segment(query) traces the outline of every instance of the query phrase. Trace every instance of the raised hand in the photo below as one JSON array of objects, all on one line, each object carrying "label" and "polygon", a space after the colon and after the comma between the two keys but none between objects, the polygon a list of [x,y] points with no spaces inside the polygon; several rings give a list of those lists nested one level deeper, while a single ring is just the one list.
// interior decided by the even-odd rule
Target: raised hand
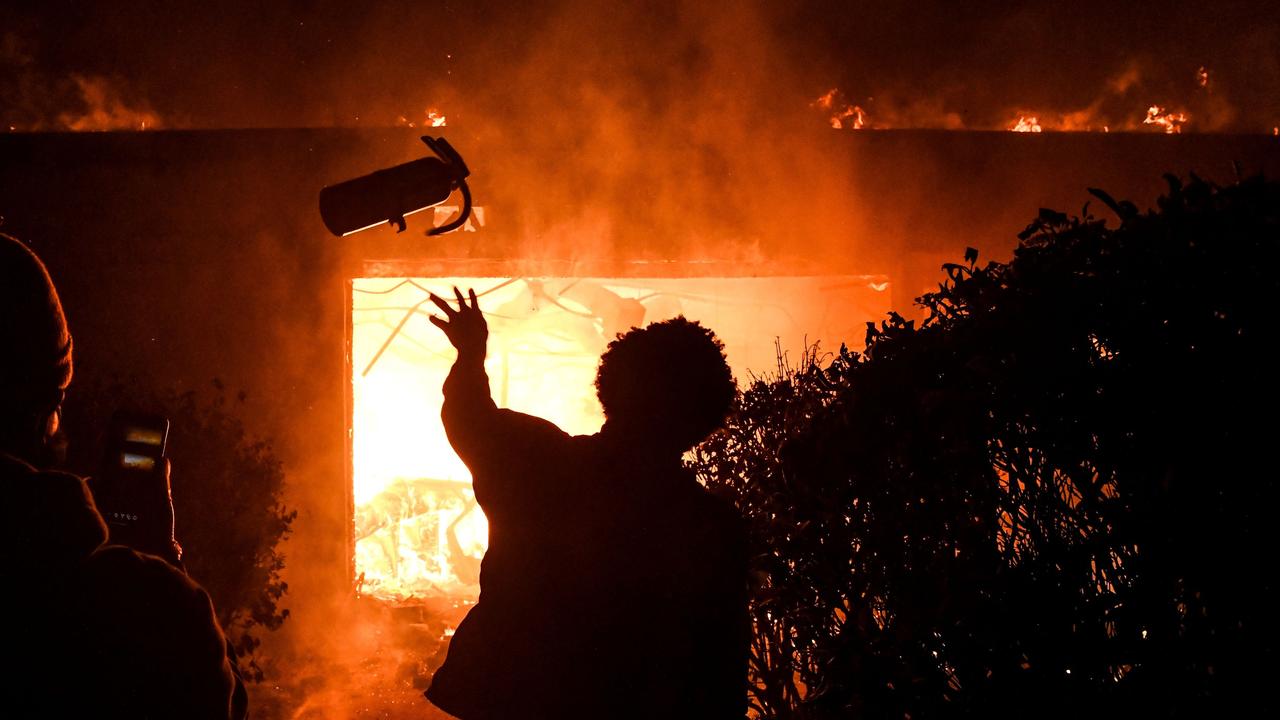
[{"label": "raised hand", "polygon": [[430,294],[430,299],[444,314],[444,318],[432,315],[429,320],[444,332],[461,357],[465,355],[478,355],[481,360],[485,356],[488,332],[487,324],[478,306],[478,301],[474,289],[469,290],[470,306],[456,285],[453,289],[459,307],[456,311],[444,300],[434,294]]}]

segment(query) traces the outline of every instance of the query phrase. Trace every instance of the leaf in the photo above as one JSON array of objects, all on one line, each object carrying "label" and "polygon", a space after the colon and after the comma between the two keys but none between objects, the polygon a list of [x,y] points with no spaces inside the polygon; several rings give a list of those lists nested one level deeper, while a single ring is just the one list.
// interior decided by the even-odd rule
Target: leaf
[{"label": "leaf", "polygon": [[1136,206],[1132,203],[1128,201],[1118,202],[1108,193],[1098,188],[1090,188],[1087,191],[1105,204],[1123,221],[1128,221],[1138,214]]},{"label": "leaf", "polygon": [[1042,221],[1047,225],[1060,225],[1065,224],[1069,221],[1067,215],[1061,212],[1046,208],[1040,208],[1039,211],[1038,219]]}]

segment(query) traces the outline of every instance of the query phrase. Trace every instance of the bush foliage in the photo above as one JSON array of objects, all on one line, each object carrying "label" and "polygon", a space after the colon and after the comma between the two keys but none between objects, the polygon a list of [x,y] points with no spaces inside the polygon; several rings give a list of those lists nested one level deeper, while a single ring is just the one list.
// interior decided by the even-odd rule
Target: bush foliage
[{"label": "bush foliage", "polygon": [[1149,212],[1093,190],[1119,222],[1043,210],[1023,233],[1011,262],[980,265],[971,249],[935,293],[919,298],[927,317],[918,325],[895,314],[868,329],[864,353],[807,354],[800,366],[756,381],[743,392],[730,427],[700,447],[694,465],[709,488],[732,499],[749,521],[755,544],[751,697],[755,713],[769,718],[912,717],[975,713],[1028,716],[1084,711],[1174,716],[1213,713],[1263,697],[1277,660],[1276,583],[1272,568],[1277,478],[1270,445],[1280,387],[1270,345],[1280,287],[1280,184],[1255,177],[1227,186],[1169,176],[1169,190]]},{"label": "bush foliage", "polygon": [[229,398],[221,383],[215,380],[211,398],[193,392],[157,391],[138,379],[74,385],[68,401],[69,466],[83,475],[96,475],[102,456],[105,430],[112,413],[117,409],[155,413],[169,417],[171,429],[166,454],[172,460],[172,488],[177,538],[184,548],[183,561],[189,574],[209,591],[220,621],[239,655],[242,673],[247,680],[262,681],[262,671],[255,660],[261,630],[276,630],[290,614],[279,605],[288,588],[281,576],[285,560],[276,547],[288,533],[297,512],[283,506],[284,470],[269,444],[248,435],[236,412],[245,397]]}]

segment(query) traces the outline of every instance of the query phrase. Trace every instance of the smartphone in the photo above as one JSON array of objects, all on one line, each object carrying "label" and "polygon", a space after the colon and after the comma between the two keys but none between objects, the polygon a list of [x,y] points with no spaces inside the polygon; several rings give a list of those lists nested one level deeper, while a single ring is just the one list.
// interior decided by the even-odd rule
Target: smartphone
[{"label": "smartphone", "polygon": [[122,470],[133,470],[151,473],[163,459],[170,423],[163,416],[128,413],[116,413],[112,419],[108,453],[117,469]]},{"label": "smartphone", "polygon": [[102,494],[98,499],[105,518],[113,528],[129,528],[140,521],[147,522],[145,509],[157,491],[152,484],[165,481],[154,472],[163,462],[170,422],[163,416],[136,413],[116,412],[110,422],[100,483]]}]

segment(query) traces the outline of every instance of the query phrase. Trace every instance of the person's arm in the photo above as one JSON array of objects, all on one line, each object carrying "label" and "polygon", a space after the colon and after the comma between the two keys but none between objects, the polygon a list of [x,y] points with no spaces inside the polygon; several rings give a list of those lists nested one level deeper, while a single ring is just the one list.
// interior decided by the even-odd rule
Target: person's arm
[{"label": "person's arm", "polygon": [[491,396],[487,374],[484,369],[488,332],[487,324],[479,308],[474,290],[469,290],[470,306],[455,286],[454,290],[459,307],[456,311],[444,300],[432,294],[430,299],[444,314],[444,318],[433,316],[429,320],[443,331],[457,351],[458,355],[444,384],[444,403],[441,416],[450,442],[470,468],[474,462],[485,460],[487,450],[486,433],[498,420],[498,409]]},{"label": "person's arm", "polygon": [[177,569],[157,557],[143,555],[122,546],[103,546],[85,565],[82,615],[101,676],[99,686],[105,688],[104,707],[136,711],[137,716],[200,718],[238,720],[247,714],[242,688],[228,655],[226,641],[207,592]]},{"label": "person's arm", "polygon": [[471,471],[477,500],[488,513],[498,505],[519,506],[524,500],[530,465],[541,465],[540,459],[554,457],[553,449],[568,438],[567,434],[546,420],[497,407],[491,396],[488,378],[484,368],[488,330],[474,290],[469,290],[469,303],[458,288],[454,288],[457,310],[435,295],[430,298],[445,317],[431,317],[431,321],[444,332],[459,354],[445,382],[442,421],[451,445]]},{"label": "person's arm", "polygon": [[[170,460],[164,457],[137,500],[142,521],[134,525],[110,527],[109,543],[124,546],[143,554],[159,557],[184,576],[187,571],[182,561],[182,549],[175,537],[175,517],[172,501]],[[179,601],[174,608],[175,617],[185,617],[188,622],[178,622],[175,637],[188,639],[178,641],[178,646],[188,643],[187,647],[205,646],[223,637],[207,593],[192,581],[183,583],[156,568],[150,561],[139,563],[121,548],[99,551],[90,567],[108,566],[125,576],[151,577],[150,585],[168,588]],[[230,640],[224,639],[224,659],[206,657],[189,669],[191,675],[208,679],[205,685],[213,689],[193,694],[196,705],[202,708],[211,703],[209,697],[220,697],[225,676],[223,665],[230,670],[232,683],[231,720],[242,720],[248,716],[247,694]],[[179,652],[179,656],[189,659],[201,655]],[[99,573],[95,581],[102,583],[106,578]],[[135,610],[130,608],[124,612],[131,613]],[[91,494],[89,504],[94,504]]]}]

